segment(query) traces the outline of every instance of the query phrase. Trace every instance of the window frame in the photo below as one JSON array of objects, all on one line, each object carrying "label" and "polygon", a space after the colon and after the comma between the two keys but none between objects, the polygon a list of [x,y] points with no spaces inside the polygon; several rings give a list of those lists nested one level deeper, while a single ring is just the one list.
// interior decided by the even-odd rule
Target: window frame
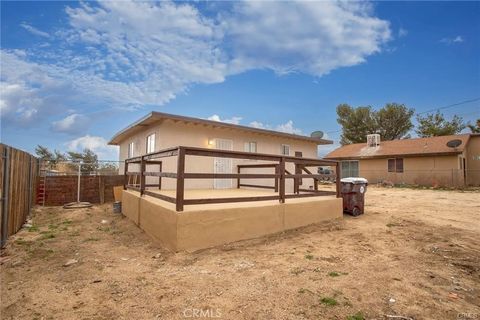
[{"label": "window frame", "polygon": [[[286,156],[290,156],[290,145],[284,144],[282,144],[281,147],[281,154]],[[288,153],[285,153],[286,148],[288,151]]]},{"label": "window frame", "polygon": [[[404,171],[404,159],[402,158],[396,158],[395,161],[395,169],[397,173],[403,173]],[[401,163],[401,167],[399,169],[399,163]]]},{"label": "window frame", "polygon": [[132,141],[128,144],[127,153],[127,158],[130,158],[134,157],[135,142],[133,141]]},{"label": "window frame", "polygon": [[403,173],[404,171],[404,158],[388,158],[387,161],[387,171],[390,173]]},{"label": "window frame", "polygon": [[[360,164],[359,160],[342,160],[340,166],[341,174],[341,178],[352,177],[359,177],[360,171]],[[355,164],[355,165],[352,164],[356,163]],[[347,167],[349,168],[344,168]]]},{"label": "window frame", "polygon": [[[247,152],[253,153],[257,153],[257,142],[255,141],[246,141],[244,145],[244,151]],[[254,148],[251,147],[254,146]]]},{"label": "window frame", "polygon": [[[146,141],[146,152],[147,154],[155,152],[156,137],[156,133],[152,133],[148,135],[147,134]],[[149,147],[151,146],[154,148],[150,151],[149,152]],[[153,147],[152,145],[151,140],[153,140]],[[149,139],[153,137],[153,139]]]}]

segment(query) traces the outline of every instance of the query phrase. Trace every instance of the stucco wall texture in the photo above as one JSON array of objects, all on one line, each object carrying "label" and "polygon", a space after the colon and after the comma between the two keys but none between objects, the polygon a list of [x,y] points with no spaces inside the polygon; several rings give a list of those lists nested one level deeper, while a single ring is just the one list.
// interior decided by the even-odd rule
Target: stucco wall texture
[{"label": "stucco wall texture", "polygon": [[446,186],[459,186],[463,185],[464,179],[462,171],[459,168],[459,158],[456,154],[452,156],[420,157],[404,157],[404,172],[388,172],[388,159],[364,159],[359,161],[359,175],[366,178],[371,183],[375,183],[387,180],[397,184],[433,185]]},{"label": "stucco wall texture", "polygon": [[471,136],[465,149],[461,154],[455,155],[412,157],[404,157],[404,172],[399,173],[393,172],[388,172],[388,158],[370,159],[363,159],[359,160],[359,175],[366,178],[371,183],[381,182],[387,180],[397,184],[411,184],[431,186],[480,186],[480,136]]},{"label": "stucco wall texture", "polygon": [[[281,154],[281,145],[286,144],[290,146],[290,155],[294,156],[296,151],[302,152],[302,157],[318,158],[316,143],[237,130],[177,122],[165,120],[159,123],[146,128],[124,140],[120,144],[120,157],[121,165],[120,172],[123,173],[123,162],[127,157],[129,143],[134,142],[134,156],[144,155],[146,151],[146,136],[155,133],[155,150],[157,151],[171,147],[180,146],[189,146],[215,149],[214,145],[208,144],[211,139],[222,139],[231,140],[234,151],[244,151],[245,142],[257,142],[257,153]],[[214,157],[186,156],[186,172],[209,173],[214,173]],[[211,189],[215,186],[213,179],[194,179],[185,181],[185,189]],[[162,158],[164,172],[176,172],[176,157]],[[252,164],[267,163],[262,161],[241,159],[232,159],[232,173],[236,173],[237,164]],[[249,181],[242,181],[242,183],[265,185],[270,186],[274,185],[273,179],[249,179]],[[165,178],[162,181],[162,189],[175,189],[175,179]],[[241,173],[275,173],[273,169],[243,169]],[[303,179],[302,188],[308,188],[313,187],[313,179]],[[286,191],[290,193],[293,189],[293,179],[288,179],[286,183]],[[147,177],[146,183],[154,183],[158,181],[155,177]],[[294,165],[287,163],[286,169],[294,173]],[[152,165],[146,169],[156,171],[158,166]],[[135,165],[131,165],[130,171],[138,171]],[[232,187],[236,188],[236,180],[232,179]]]},{"label": "stucco wall texture", "polygon": [[251,203],[233,203],[218,205],[196,205],[193,209],[188,207],[184,212],[177,213],[170,204],[158,199],[147,196],[140,197],[138,192],[127,190],[123,192],[122,203],[123,214],[129,218],[149,235],[170,250],[175,252],[182,251],[193,251],[241,240],[255,238],[328,220],[342,218],[342,199],[331,196],[297,199],[288,199],[286,203],[281,204],[276,201],[264,201]]}]

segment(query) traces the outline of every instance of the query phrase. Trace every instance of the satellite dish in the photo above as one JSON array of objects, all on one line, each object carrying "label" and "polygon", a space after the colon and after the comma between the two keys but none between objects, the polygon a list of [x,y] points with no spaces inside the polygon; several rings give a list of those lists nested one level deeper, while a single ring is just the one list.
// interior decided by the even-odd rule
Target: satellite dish
[{"label": "satellite dish", "polygon": [[448,141],[446,145],[451,148],[456,148],[462,144],[462,141],[458,139],[456,139]]},{"label": "satellite dish", "polygon": [[323,138],[324,134],[322,131],[315,131],[311,133],[311,137],[314,138],[320,139]]}]

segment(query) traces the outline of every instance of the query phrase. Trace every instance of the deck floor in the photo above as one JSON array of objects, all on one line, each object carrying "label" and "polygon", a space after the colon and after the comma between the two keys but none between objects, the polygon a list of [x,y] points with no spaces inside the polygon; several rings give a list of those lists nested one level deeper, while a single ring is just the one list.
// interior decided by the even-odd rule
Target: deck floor
[{"label": "deck floor", "polygon": [[[277,195],[279,193],[273,190],[267,189],[259,189],[234,188],[230,189],[186,189],[184,192],[184,198],[187,199],[225,198],[236,197],[244,197],[267,196]],[[262,201],[238,202],[229,203],[207,204],[189,205],[185,205],[184,211],[193,211],[220,208],[229,208],[242,207],[263,206],[279,204],[279,200],[266,200]],[[318,201],[335,198],[335,195],[321,195],[323,196],[286,199],[286,203],[296,203]],[[173,190],[160,190],[152,188],[147,188],[149,192],[153,192],[171,197],[175,197],[177,191]],[[146,195],[151,199],[158,202],[161,206],[174,210],[175,208],[175,204]],[[321,191],[335,191],[335,185],[330,186],[322,186]],[[301,192],[300,194],[307,193],[309,192]],[[286,193],[290,195],[294,193]]]}]

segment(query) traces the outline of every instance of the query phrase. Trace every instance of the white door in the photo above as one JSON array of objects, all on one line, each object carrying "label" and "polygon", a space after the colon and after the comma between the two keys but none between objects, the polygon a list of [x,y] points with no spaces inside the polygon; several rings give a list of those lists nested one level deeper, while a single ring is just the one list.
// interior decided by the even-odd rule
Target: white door
[{"label": "white door", "polygon": [[[232,173],[232,159],[228,158],[219,158],[215,157],[214,160],[214,173]],[[224,139],[215,139],[215,148],[222,150],[233,150],[233,141]],[[214,179],[214,189],[225,189],[232,188],[232,179]]]}]

